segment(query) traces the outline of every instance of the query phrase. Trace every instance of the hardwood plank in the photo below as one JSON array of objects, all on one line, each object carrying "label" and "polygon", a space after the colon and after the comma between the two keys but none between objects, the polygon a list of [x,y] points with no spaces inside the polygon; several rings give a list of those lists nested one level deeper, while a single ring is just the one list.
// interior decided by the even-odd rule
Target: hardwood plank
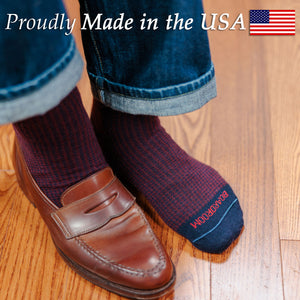
[{"label": "hardwood plank", "polygon": [[126,298],[121,297],[107,291],[98,287],[87,281],[74,272],[72,271],[67,281],[66,286],[66,299],[87,299],[94,300],[98,299],[113,300],[126,300]]},{"label": "hardwood plank", "polygon": [[[272,146],[268,90],[268,82],[264,70],[264,51],[263,44],[264,38],[255,39],[240,31],[228,32],[214,32],[211,36],[212,50],[217,72],[217,80],[219,88],[219,100],[213,102],[212,115],[212,138],[211,147],[212,151],[211,160],[212,164],[229,182],[238,196],[244,213],[245,229],[238,242],[233,245],[230,250],[221,255],[212,255],[212,299],[283,299],[281,275],[278,223],[276,205],[274,205],[274,188]],[[243,12],[245,17],[248,13],[244,3],[239,4],[244,6],[230,10],[231,16]],[[214,1],[213,11],[221,11],[227,3],[220,1]]]},{"label": "hardwood plank", "polygon": [[282,256],[283,270],[283,280],[285,299],[288,300],[299,299],[300,291],[300,241],[294,241],[283,240],[281,243]]},{"label": "hardwood plank", "polygon": [[[293,239],[300,240],[300,155],[300,101],[298,100],[300,92],[300,70],[299,66],[300,62],[300,57],[299,53],[300,41],[299,34],[294,36],[284,38],[284,40],[279,38],[270,39],[266,45],[267,71],[267,75],[270,79],[270,93],[271,113],[272,135],[274,146],[274,160],[276,184],[276,198],[277,200],[281,239]],[[284,3],[284,7],[289,7],[300,11],[300,3],[296,0],[289,0]],[[296,24],[300,24],[300,16],[296,12]]]},{"label": "hardwood plank", "polygon": [[167,117],[161,117],[161,122],[163,126],[166,130],[187,153],[194,157],[202,162],[209,164],[210,163],[211,141],[211,137],[210,139],[211,132],[210,128],[211,124],[211,103],[209,103],[203,107],[199,110],[189,113],[177,116]]},{"label": "hardwood plank", "polygon": [[11,125],[3,125],[1,126],[0,127],[0,170],[13,170],[13,168],[11,158],[12,148],[14,136],[14,132],[13,129]]},{"label": "hardwood plank", "polygon": [[11,218],[12,212],[14,205],[14,195],[16,188],[14,171],[0,171],[0,225],[1,223],[0,230],[0,263],[2,260],[2,254],[5,243],[7,239],[7,234],[8,228],[11,222]]},{"label": "hardwood plank", "polygon": [[0,204],[4,201],[14,202],[11,206],[11,216],[9,220],[9,226],[6,226],[5,241],[2,246],[2,251],[0,269],[0,299],[65,299],[65,278],[70,270],[59,256],[53,244],[49,233],[38,212],[28,201],[18,187],[15,176],[10,176],[7,180],[8,192],[4,193],[0,195]]}]

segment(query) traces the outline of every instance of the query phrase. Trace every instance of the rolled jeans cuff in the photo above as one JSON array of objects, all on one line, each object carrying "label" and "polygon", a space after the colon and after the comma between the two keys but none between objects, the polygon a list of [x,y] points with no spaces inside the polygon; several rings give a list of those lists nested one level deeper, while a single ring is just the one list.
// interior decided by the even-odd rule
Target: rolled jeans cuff
[{"label": "rolled jeans cuff", "polygon": [[217,95],[215,75],[213,63],[209,70],[197,79],[184,83],[167,87],[154,89],[145,89],[132,87],[112,82],[102,77],[89,73],[94,97],[105,105],[119,111],[137,115],[137,114],[148,115],[165,116],[176,115],[190,112],[200,108]]}]

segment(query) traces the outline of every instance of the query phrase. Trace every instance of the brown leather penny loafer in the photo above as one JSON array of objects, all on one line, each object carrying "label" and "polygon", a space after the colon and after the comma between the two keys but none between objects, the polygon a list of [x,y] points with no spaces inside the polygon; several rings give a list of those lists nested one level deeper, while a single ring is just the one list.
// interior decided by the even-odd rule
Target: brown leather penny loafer
[{"label": "brown leather penny loafer", "polygon": [[54,205],[39,188],[30,173],[18,144],[15,141],[14,154],[14,165],[19,184],[27,197],[38,209],[48,227],[57,250],[70,267],[84,278],[101,287],[125,297],[136,299],[155,299],[170,292],[175,279],[175,272],[171,261],[155,235],[145,217],[136,203],[134,198],[115,176],[110,168],[106,168],[79,182],[65,191],[61,198],[62,207],[60,208]]}]

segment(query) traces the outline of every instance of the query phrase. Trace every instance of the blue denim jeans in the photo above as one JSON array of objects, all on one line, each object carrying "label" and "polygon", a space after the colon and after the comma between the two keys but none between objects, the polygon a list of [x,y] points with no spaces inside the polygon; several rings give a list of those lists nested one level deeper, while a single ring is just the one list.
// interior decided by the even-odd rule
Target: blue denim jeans
[{"label": "blue denim jeans", "polygon": [[[96,19],[98,14],[102,14],[102,21],[106,18],[117,18],[124,12],[124,19],[133,18],[132,28],[128,30],[102,30],[95,27],[89,30],[87,24],[81,29],[88,71],[94,96],[108,106],[114,109],[133,114],[172,115],[189,112],[199,108],[216,95],[216,90],[213,65],[211,61],[207,32],[201,29],[201,15],[203,8],[201,1],[169,0],[164,2],[136,1],[80,0],[82,26],[87,16],[92,21]],[[65,11],[61,0],[41,1],[2,0],[0,6],[0,47],[1,51],[0,60],[1,69],[0,76],[0,124],[13,122],[44,113],[55,106],[73,89],[80,78],[83,64],[71,35],[66,34],[67,29],[48,29],[44,30],[20,28],[20,21],[15,17],[39,20],[52,19],[59,13],[60,20]],[[192,30],[185,30],[173,29],[166,30],[166,19],[170,14],[174,20],[176,12],[181,19],[193,18]],[[157,19],[157,30],[140,30],[140,20],[145,12],[147,18]],[[7,30],[9,14],[16,14],[10,18],[13,22]],[[33,25],[34,21],[30,22],[29,27]]]}]

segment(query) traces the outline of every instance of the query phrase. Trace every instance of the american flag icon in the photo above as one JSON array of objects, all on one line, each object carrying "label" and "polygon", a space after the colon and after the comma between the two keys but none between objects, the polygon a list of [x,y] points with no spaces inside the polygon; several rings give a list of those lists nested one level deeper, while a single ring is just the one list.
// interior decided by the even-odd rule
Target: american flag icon
[{"label": "american flag icon", "polygon": [[295,35],[295,10],[250,10],[250,35]]}]

